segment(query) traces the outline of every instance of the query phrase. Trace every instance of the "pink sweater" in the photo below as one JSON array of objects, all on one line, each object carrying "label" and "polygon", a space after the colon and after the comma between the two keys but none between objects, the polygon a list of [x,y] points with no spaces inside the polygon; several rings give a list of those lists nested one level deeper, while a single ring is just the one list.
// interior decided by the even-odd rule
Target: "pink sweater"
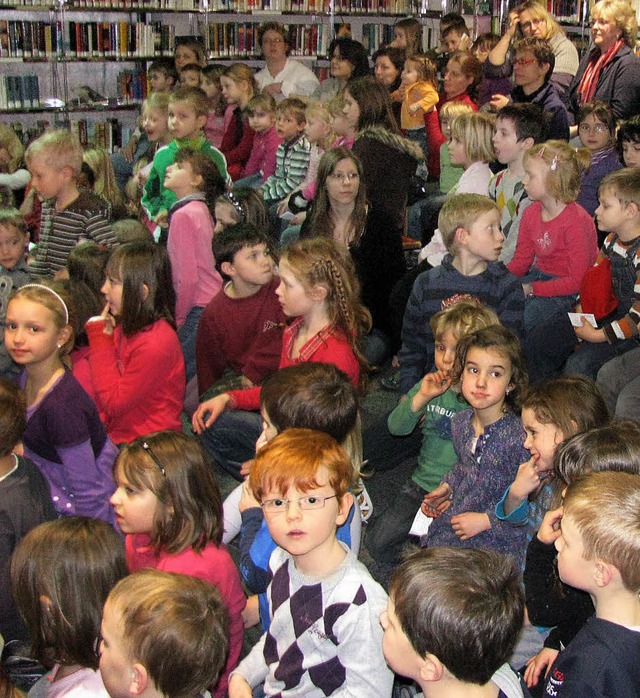
[{"label": "pink sweater", "polygon": [[190,310],[195,307],[205,307],[220,290],[222,286],[222,278],[215,268],[215,260],[211,248],[214,224],[205,202],[200,200],[192,200],[171,213],[167,247],[171,264],[173,285],[176,295],[176,323],[179,328],[185,321]]},{"label": "pink sweater", "polygon": [[568,204],[557,217],[547,222],[542,221],[542,203],[535,201],[524,211],[520,225],[518,239],[514,257],[507,267],[513,274],[521,277],[526,275],[534,264],[539,271],[558,277],[547,281],[537,281],[532,284],[535,296],[549,297],[575,294],[579,292],[581,281],[587,269],[593,265],[598,255],[597,235],[593,219],[589,215],[580,205],[574,202]]},{"label": "pink sweater", "polygon": [[278,146],[282,143],[282,139],[278,137],[274,126],[266,132],[255,133],[251,153],[244,169],[243,176],[246,177],[260,173],[262,174],[262,184],[266,181],[268,177],[275,173],[276,159],[276,153]]}]

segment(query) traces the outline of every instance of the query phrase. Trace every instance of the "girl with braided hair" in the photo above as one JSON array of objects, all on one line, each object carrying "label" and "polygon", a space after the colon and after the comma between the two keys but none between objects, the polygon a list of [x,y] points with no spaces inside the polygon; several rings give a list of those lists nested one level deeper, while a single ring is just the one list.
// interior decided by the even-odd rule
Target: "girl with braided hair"
[{"label": "girl with braided hair", "polygon": [[[356,386],[360,385],[362,372],[367,368],[360,347],[360,338],[369,331],[372,317],[360,301],[360,289],[351,258],[347,250],[329,238],[313,238],[296,242],[283,250],[279,265],[280,284],[276,291],[285,315],[293,319],[284,332],[280,368],[308,361],[333,364],[345,372]],[[243,479],[242,464],[254,457],[256,441],[261,433],[263,420],[258,412],[260,405],[260,386],[221,394],[201,404],[193,417],[193,427],[207,449],[220,466],[238,480]]]}]

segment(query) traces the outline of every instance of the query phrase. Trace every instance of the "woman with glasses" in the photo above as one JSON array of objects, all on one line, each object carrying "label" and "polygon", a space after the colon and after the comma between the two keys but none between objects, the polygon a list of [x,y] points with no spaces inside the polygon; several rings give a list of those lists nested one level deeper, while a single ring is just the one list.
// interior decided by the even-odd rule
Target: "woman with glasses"
[{"label": "woman with glasses", "polygon": [[309,96],[317,89],[319,82],[312,70],[303,64],[288,57],[289,53],[288,33],[283,25],[277,22],[267,22],[260,26],[258,33],[259,44],[266,63],[266,67],[256,73],[255,78],[261,91],[274,97],[277,101],[296,96]]}]

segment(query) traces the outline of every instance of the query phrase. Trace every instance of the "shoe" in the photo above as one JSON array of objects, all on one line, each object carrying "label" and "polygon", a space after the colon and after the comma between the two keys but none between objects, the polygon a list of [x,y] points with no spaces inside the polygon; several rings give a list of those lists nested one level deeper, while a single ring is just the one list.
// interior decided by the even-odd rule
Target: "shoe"
[{"label": "shoe", "polygon": [[397,370],[392,373],[384,377],[380,380],[380,384],[383,389],[396,392],[400,392],[400,372],[401,371]]},{"label": "shoe", "polygon": [[366,524],[371,516],[373,511],[373,503],[366,489],[362,478],[359,478],[357,488],[356,500],[359,506],[362,523]]}]

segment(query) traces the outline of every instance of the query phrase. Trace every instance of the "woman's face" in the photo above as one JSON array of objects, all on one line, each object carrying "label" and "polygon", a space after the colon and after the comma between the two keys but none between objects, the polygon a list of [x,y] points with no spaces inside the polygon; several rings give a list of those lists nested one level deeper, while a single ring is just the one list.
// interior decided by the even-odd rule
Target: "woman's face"
[{"label": "woman's face", "polygon": [[349,61],[341,57],[339,48],[335,47],[330,62],[330,70],[331,76],[345,82],[351,77],[354,67]]},{"label": "woman's face", "polygon": [[359,191],[360,179],[357,167],[354,161],[350,158],[344,158],[335,165],[332,173],[327,176],[326,184],[329,202],[331,207],[336,206],[353,205]]},{"label": "woman's face", "polygon": [[593,41],[596,47],[600,48],[601,52],[606,52],[620,37],[622,32],[614,21],[608,21],[600,15],[594,14],[592,17],[592,35]]},{"label": "woman's face", "polygon": [[446,96],[450,98],[457,96],[466,91],[473,81],[473,77],[467,76],[462,70],[460,63],[455,60],[450,60],[447,65],[444,77],[444,91]]},{"label": "woman's face", "polygon": [[380,56],[376,59],[374,71],[375,75],[378,82],[386,87],[391,87],[397,79],[399,75],[399,71],[388,56]]},{"label": "woman's face", "polygon": [[524,37],[535,37],[545,39],[548,31],[547,22],[545,18],[535,18],[530,11],[524,10],[519,15],[519,23]]},{"label": "woman's face", "polygon": [[357,128],[358,123],[360,116],[360,109],[357,101],[352,97],[348,91],[345,91],[344,95],[345,105],[343,111],[344,116],[348,123],[353,129]]},{"label": "woman's face", "polygon": [[271,60],[280,60],[286,56],[287,45],[282,35],[278,31],[272,30],[267,30],[263,36],[262,41],[262,49],[264,57],[267,62]]}]

